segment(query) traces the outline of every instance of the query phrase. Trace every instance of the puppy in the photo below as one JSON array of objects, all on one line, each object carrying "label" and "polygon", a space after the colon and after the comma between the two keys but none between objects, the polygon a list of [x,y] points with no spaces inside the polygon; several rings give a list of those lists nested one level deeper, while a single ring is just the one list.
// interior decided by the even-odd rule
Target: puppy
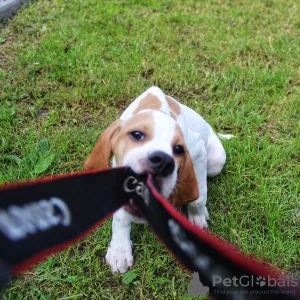
[{"label": "puppy", "polygon": [[[216,176],[222,169],[226,160],[226,154],[220,141],[208,123],[194,111],[186,106],[181,104],[171,97],[166,95],[157,87],[151,87],[130,104],[118,120],[111,124],[100,136],[94,148],[84,164],[86,170],[106,168],[110,167],[112,157],[112,166],[127,166],[137,173],[154,173],[161,194],[175,206],[180,206],[187,204],[188,219],[201,227],[207,227],[208,212],[206,207],[207,195],[207,176]],[[133,264],[132,246],[130,238],[131,222],[145,222],[136,207],[130,203],[113,214],[112,237],[105,259],[113,271],[126,272]]]}]

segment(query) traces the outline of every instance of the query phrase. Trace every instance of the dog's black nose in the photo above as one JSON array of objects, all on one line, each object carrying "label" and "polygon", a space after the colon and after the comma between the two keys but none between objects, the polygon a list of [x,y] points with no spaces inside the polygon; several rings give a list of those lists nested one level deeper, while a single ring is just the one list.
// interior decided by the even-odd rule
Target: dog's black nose
[{"label": "dog's black nose", "polygon": [[164,177],[169,175],[174,171],[175,165],[174,159],[169,155],[161,151],[155,151],[149,156],[148,161],[149,166],[152,168],[155,175],[159,175]]}]

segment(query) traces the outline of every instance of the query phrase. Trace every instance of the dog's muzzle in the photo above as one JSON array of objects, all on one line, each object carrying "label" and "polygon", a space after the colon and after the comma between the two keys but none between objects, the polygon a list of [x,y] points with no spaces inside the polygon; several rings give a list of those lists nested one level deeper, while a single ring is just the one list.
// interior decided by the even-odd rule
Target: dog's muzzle
[{"label": "dog's muzzle", "polygon": [[[161,192],[162,178],[172,174],[175,168],[175,163],[174,158],[162,151],[156,151],[149,155],[149,156],[147,160],[147,164],[153,176],[152,180],[154,185],[159,192]],[[132,200],[130,200],[130,202],[124,206],[125,210],[131,214],[136,217],[141,218],[143,217],[137,206],[134,204]]]},{"label": "dog's muzzle", "polygon": [[149,155],[147,162],[148,166],[152,169],[153,173],[154,174],[152,175],[165,177],[169,175],[174,171],[175,167],[175,165],[174,158],[162,151],[156,151]]}]

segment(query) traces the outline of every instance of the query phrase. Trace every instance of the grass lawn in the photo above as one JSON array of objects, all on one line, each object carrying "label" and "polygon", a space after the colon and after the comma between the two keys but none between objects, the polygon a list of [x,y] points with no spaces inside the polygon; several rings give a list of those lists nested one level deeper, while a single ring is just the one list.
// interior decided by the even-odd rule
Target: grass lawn
[{"label": "grass lawn", "polygon": [[[207,119],[216,131],[236,135],[236,139],[223,142],[228,158],[224,171],[217,177],[209,180],[208,208],[210,213],[210,230],[235,244],[247,253],[255,255],[286,271],[300,275],[300,233],[299,164],[300,142],[299,126],[300,112],[300,2],[291,0],[240,1],[236,0],[178,1],[102,1],[92,0],[54,1],[37,0],[19,12],[15,18],[0,27],[0,182],[8,182],[79,170],[102,130],[120,115],[132,100],[152,85],[158,85],[166,92],[194,109]],[[104,259],[111,232],[111,221],[108,221],[85,240],[27,272],[3,291],[2,299],[187,299],[187,291],[192,279],[159,243],[147,226],[134,224],[132,236],[135,259],[133,271],[137,277],[128,284],[124,275],[112,273],[105,263]]]}]

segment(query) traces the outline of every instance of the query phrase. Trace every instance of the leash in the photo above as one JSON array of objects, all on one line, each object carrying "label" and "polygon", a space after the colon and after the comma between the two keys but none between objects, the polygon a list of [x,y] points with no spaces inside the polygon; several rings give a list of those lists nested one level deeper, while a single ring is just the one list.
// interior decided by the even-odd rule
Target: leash
[{"label": "leash", "polygon": [[44,178],[34,181],[5,185],[0,188],[0,287],[5,285],[11,278],[43,260],[50,255],[62,250],[83,238],[107,219],[119,208],[132,200],[139,209],[159,239],[183,266],[192,271],[198,273],[200,278],[199,287],[205,288],[218,299],[265,299],[269,297],[281,299],[296,299],[300,292],[300,283],[295,279],[253,258],[244,255],[229,243],[206,231],[192,224],[180,213],[155,189],[151,175],[138,175],[128,168],[114,168],[105,170],[96,170]]}]

